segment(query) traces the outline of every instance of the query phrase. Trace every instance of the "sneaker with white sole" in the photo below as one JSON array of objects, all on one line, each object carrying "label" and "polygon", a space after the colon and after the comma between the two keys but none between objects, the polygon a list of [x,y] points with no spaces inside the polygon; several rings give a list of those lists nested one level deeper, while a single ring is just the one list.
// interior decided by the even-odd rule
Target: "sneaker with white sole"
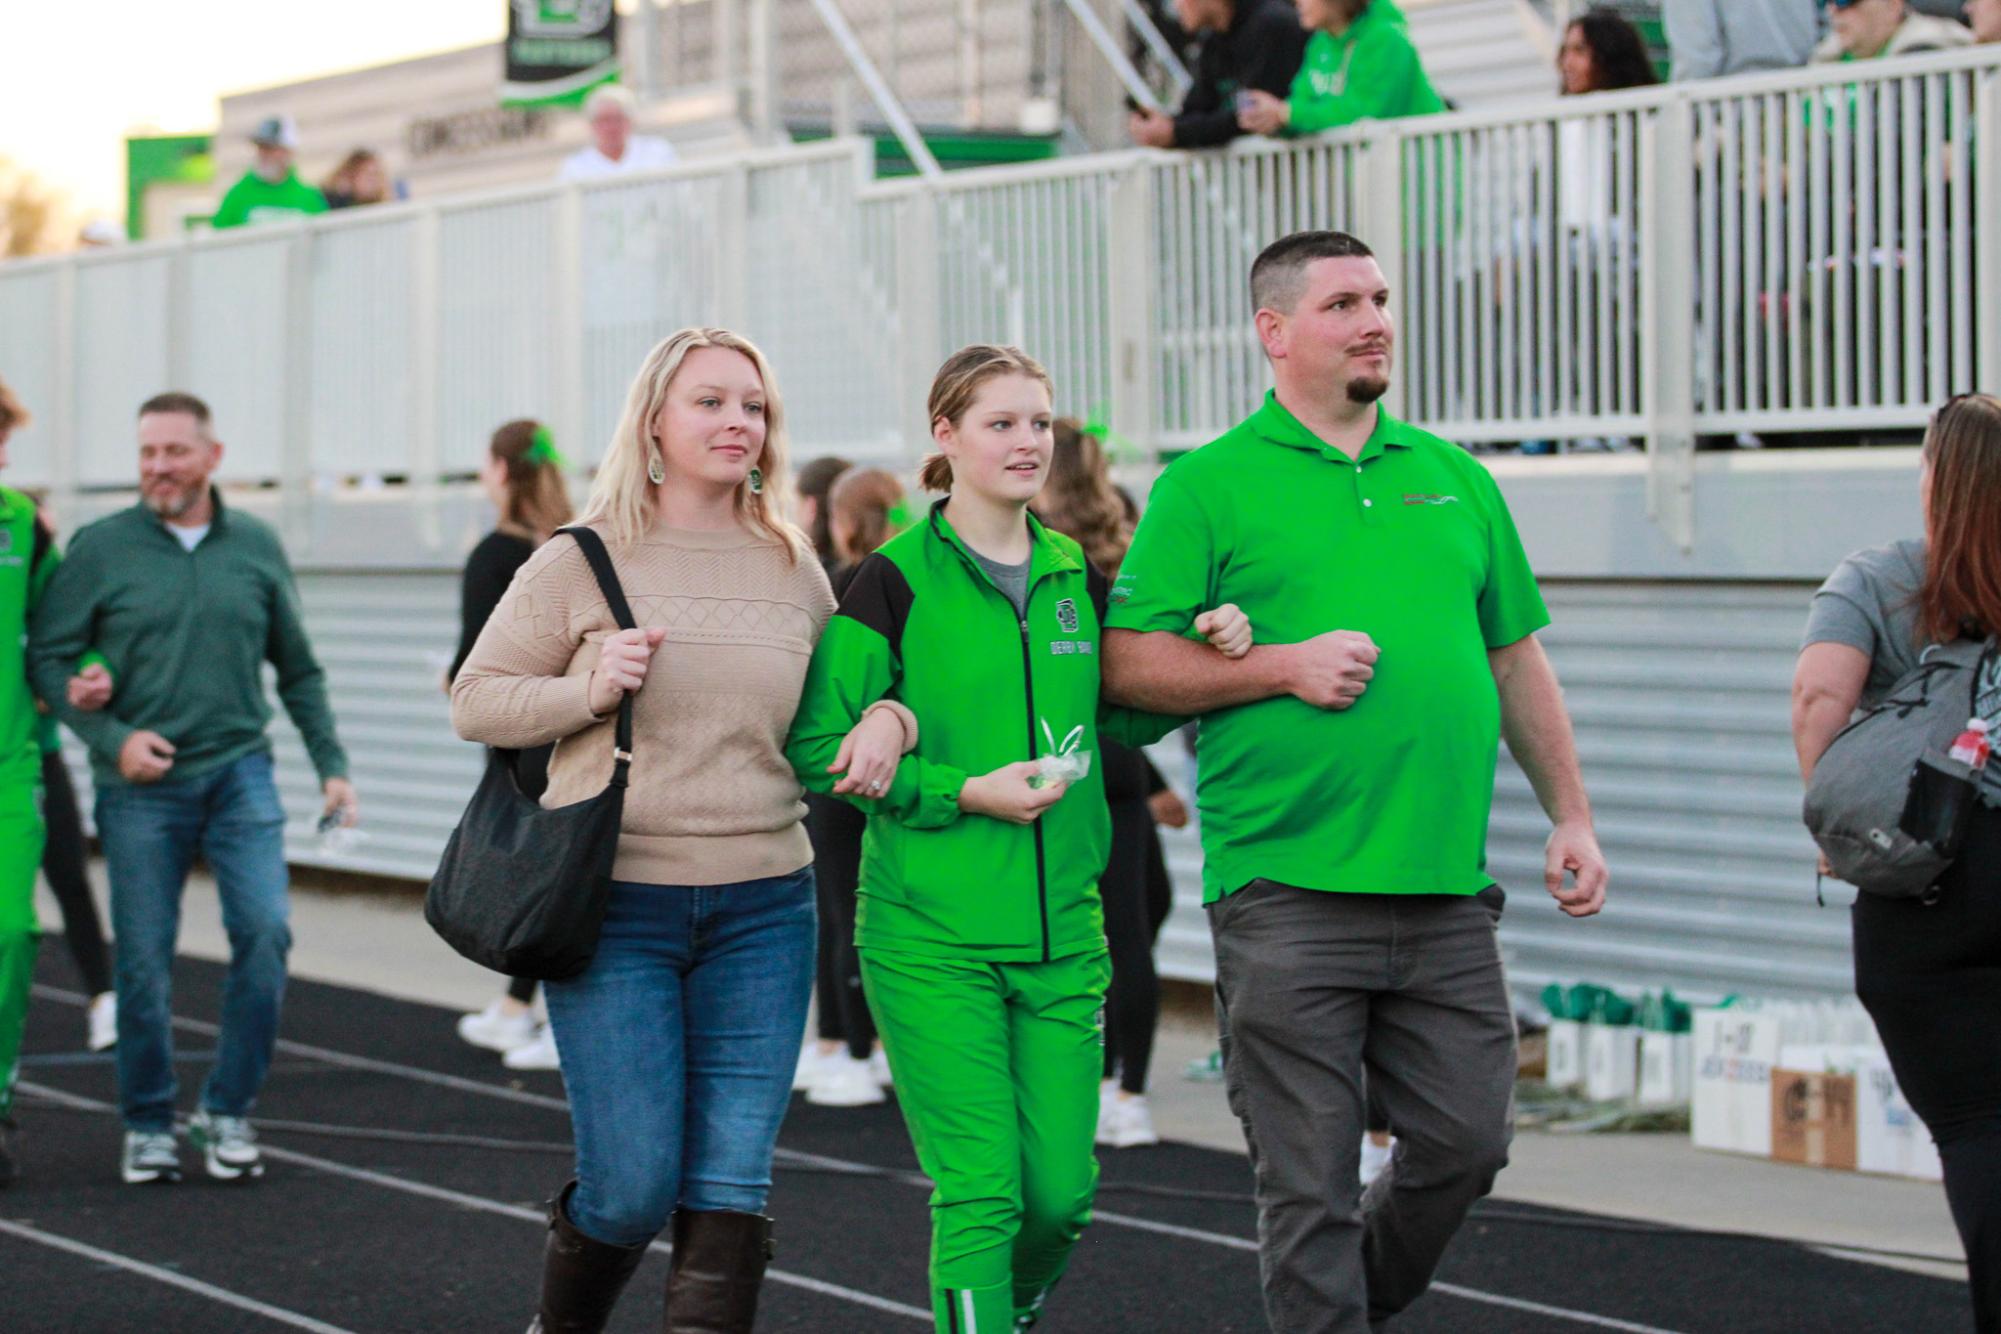
[{"label": "sneaker with white sole", "polygon": [[560,1058],[551,1026],[544,1024],[537,1028],[531,1041],[506,1052],[502,1057],[503,1063],[507,1068],[519,1070],[560,1070]]},{"label": "sneaker with white sole", "polygon": [[886,1049],[879,1045],[874,1048],[868,1062],[871,1074],[880,1088],[893,1088],[893,1078],[891,1068],[886,1053]]},{"label": "sneaker with white sole", "polygon": [[1112,1114],[1118,1091],[1118,1082],[1114,1080],[1106,1080],[1100,1084],[1100,1102],[1095,1139],[1097,1145],[1110,1146],[1112,1142]]},{"label": "sneaker with white sole", "polygon": [[117,1040],[117,1012],[116,995],[112,992],[103,992],[92,998],[87,1010],[87,1049],[91,1052],[103,1052],[115,1047]]},{"label": "sneaker with white sole", "polygon": [[1115,1148],[1126,1148],[1156,1145],[1160,1142],[1151,1120],[1149,1108],[1145,1096],[1127,1097],[1115,1096],[1108,1113],[1106,1129],[1110,1133],[1101,1142]]},{"label": "sneaker with white sole", "polygon": [[806,1101],[815,1105],[839,1107],[855,1107],[879,1104],[885,1101],[885,1094],[873,1075],[869,1061],[842,1052],[824,1062],[819,1076],[807,1091]]},{"label": "sneaker with white sole", "polygon": [[817,1040],[809,1039],[803,1044],[795,1069],[792,1085],[793,1092],[808,1091],[814,1087],[821,1075],[838,1051],[822,1051]]},{"label": "sneaker with white sole", "polygon": [[182,1180],[177,1146],[174,1135],[169,1132],[127,1131],[124,1137],[121,1161],[121,1178],[127,1184],[172,1183]]},{"label": "sneaker with white sole", "polygon": [[488,1050],[506,1053],[527,1046],[535,1040],[537,1025],[533,1013],[527,1010],[510,1012],[504,1000],[495,1000],[479,1013],[463,1015],[457,1023],[458,1035],[468,1044]]},{"label": "sneaker with white sole", "polygon": [[264,1165],[254,1132],[246,1118],[215,1113],[202,1108],[190,1118],[188,1133],[191,1146],[203,1153],[205,1170],[212,1179],[227,1181],[255,1179],[264,1175]]},{"label": "sneaker with white sole", "polygon": [[1378,1145],[1365,1134],[1361,1147],[1359,1176],[1361,1184],[1365,1187],[1374,1181],[1389,1165],[1392,1157],[1395,1140],[1392,1136],[1388,1144]]}]

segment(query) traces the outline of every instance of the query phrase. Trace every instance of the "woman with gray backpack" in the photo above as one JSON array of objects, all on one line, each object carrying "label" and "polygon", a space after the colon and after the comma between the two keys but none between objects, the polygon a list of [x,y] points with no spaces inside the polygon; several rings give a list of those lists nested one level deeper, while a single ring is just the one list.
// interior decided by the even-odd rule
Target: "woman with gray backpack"
[{"label": "woman with gray backpack", "polygon": [[2001,758],[1990,758],[1988,738],[2001,730],[2001,468],[2001,399],[1977,394],[1952,398],[1932,418],[1921,452],[1920,491],[1926,536],[1855,553],[1839,566],[1814,597],[1794,680],[1792,730],[1808,792],[1806,818],[1824,852],[1823,866],[1861,888],[1853,912],[1856,990],[1878,1029],[1900,1087],[1939,1145],[1948,1200],[1967,1252],[1976,1329],[2001,1333],[2001,943]]}]

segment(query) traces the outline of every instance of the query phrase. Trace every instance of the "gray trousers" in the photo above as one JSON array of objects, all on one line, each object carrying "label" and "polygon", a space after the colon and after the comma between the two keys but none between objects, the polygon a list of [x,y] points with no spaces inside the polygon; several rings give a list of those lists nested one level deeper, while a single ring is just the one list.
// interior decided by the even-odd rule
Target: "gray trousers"
[{"label": "gray trousers", "polygon": [[[1325,893],[1259,880],[1208,908],[1217,962],[1217,1008],[1229,1103],[1243,1124],[1256,1179],[1261,1270],[1267,1316],[1276,1334],[1362,1334],[1405,1308],[1426,1290],[1440,1257],[1473,1203],[1490,1191],[1511,1141],[1517,1036],[1495,934],[1505,894],[1496,885],[1476,896]],[[1392,1163],[1364,1195],[1359,1184],[1359,1148],[1365,1124],[1364,1070],[1368,1095],[1386,1115],[1398,1142]]]}]

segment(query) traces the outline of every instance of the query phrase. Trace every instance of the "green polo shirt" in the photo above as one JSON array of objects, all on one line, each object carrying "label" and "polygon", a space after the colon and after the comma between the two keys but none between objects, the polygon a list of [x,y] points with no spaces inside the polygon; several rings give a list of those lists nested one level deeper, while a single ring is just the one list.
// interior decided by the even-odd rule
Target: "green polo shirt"
[{"label": "green polo shirt", "polygon": [[1260,878],[1322,891],[1473,894],[1486,887],[1485,840],[1496,770],[1500,713],[1487,651],[1519,641],[1549,621],[1509,511],[1490,473],[1459,446],[1381,413],[1357,460],[1320,441],[1272,396],[1246,422],[1173,464],[1157,482],[1111,597],[1107,628],[1187,634],[1197,613],[1229,601],[1248,613],[1258,643],[1294,643],[1336,629],[1366,632],[1382,651],[1367,691],[1348,711],[1321,711],[1289,695],[1206,714],[1200,722],[1198,802],[1205,855],[1204,899],[1210,903]]}]

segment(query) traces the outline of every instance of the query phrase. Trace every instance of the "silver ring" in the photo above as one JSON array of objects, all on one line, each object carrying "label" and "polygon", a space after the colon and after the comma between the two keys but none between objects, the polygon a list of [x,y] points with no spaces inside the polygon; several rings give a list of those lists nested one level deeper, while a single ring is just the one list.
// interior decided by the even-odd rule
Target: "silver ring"
[{"label": "silver ring", "polygon": [[870,784],[870,791],[882,791],[883,785],[881,781],[875,781]]}]

